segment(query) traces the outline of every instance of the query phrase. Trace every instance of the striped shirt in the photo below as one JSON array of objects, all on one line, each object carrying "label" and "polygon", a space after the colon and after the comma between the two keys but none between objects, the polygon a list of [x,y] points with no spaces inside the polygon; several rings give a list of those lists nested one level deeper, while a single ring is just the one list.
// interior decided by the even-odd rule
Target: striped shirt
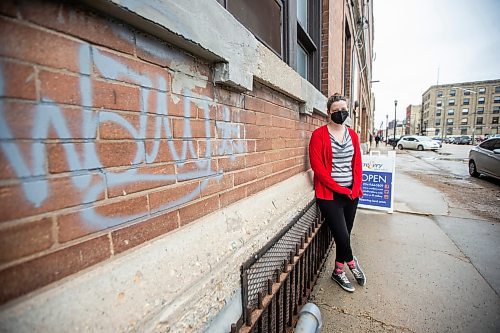
[{"label": "striped shirt", "polygon": [[330,132],[330,137],[332,149],[332,167],[331,176],[333,180],[342,186],[348,187],[352,186],[353,180],[352,165],[352,161],[354,154],[354,149],[351,138],[349,134],[347,128],[344,133],[343,143],[341,144],[335,139]]}]

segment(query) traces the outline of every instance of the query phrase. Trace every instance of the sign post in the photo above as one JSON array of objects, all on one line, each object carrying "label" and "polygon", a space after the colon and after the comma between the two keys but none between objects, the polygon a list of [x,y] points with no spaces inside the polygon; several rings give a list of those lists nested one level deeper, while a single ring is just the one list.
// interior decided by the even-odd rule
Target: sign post
[{"label": "sign post", "polygon": [[378,210],[385,210],[392,214],[394,205],[394,189],[395,163],[396,153],[393,151],[389,151],[387,156],[382,156],[378,150],[372,153],[379,153],[373,156],[371,151],[370,155],[363,155],[363,182],[362,186],[363,194],[359,201],[359,207]]}]

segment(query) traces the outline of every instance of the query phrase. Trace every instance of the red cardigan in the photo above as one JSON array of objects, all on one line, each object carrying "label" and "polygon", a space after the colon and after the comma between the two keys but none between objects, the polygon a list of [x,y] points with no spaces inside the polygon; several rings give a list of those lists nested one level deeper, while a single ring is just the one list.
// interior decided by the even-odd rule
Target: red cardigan
[{"label": "red cardigan", "polygon": [[348,195],[352,200],[363,195],[361,187],[362,181],[362,166],[360,145],[358,136],[352,128],[348,128],[354,149],[354,153],[352,161],[353,179],[352,192],[349,188],[341,186],[331,178],[332,162],[332,150],[330,138],[327,125],[325,125],[316,129],[312,134],[309,145],[309,156],[311,167],[314,172],[314,185],[316,197],[320,199],[333,200],[333,192]]}]

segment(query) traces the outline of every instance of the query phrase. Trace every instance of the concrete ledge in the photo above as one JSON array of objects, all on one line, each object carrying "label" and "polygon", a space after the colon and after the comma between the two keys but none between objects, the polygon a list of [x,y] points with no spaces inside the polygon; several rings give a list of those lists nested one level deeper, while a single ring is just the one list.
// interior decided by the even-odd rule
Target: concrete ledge
[{"label": "concrete ledge", "polygon": [[311,115],[314,110],[326,115],[326,97],[311,84],[291,68],[276,55],[260,42],[241,24],[215,0],[202,0],[180,1],[169,0],[144,2],[135,0],[84,0],[88,5],[124,21],[141,30],[154,35],[168,42],[214,63],[214,83],[230,86],[240,91],[252,91],[254,78],[259,81],[291,97],[304,103],[300,111]]},{"label": "concrete ledge", "polygon": [[25,332],[57,332],[80,331],[106,332],[145,331],[164,331],[181,332],[207,330],[211,326],[213,332],[229,331],[231,323],[236,321],[241,313],[240,282],[240,265],[262,247],[292,219],[314,196],[309,174],[302,173],[240,202],[236,203],[173,232],[102,264],[4,306],[0,313],[0,331]]}]

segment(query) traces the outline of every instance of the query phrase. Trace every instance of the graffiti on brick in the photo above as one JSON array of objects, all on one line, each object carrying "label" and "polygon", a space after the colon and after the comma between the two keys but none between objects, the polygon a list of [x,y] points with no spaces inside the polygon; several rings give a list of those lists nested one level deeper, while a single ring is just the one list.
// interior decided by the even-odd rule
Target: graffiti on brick
[{"label": "graffiti on brick", "polygon": [[[223,121],[215,121],[216,132],[220,133],[217,142],[217,151],[213,151],[209,110],[211,101],[192,97],[189,89],[183,90],[183,130],[181,147],[174,145],[173,133],[169,120],[167,87],[168,83],[164,76],[140,73],[90,45],[83,45],[79,51],[79,85],[81,100],[81,120],[80,129],[82,134],[78,136],[79,144],[83,149],[77,150],[68,122],[73,119],[67,119],[62,111],[62,107],[49,96],[42,96],[41,102],[33,106],[35,115],[32,123],[29,153],[22,150],[18,140],[9,126],[6,116],[6,106],[4,100],[0,99],[0,147],[7,162],[21,181],[24,195],[34,207],[39,207],[49,198],[50,188],[45,167],[47,160],[45,143],[49,136],[49,131],[53,129],[63,148],[73,185],[82,195],[82,204],[95,202],[105,189],[140,182],[167,182],[188,180],[200,178],[200,183],[194,190],[178,199],[166,203],[151,213],[169,209],[194,199],[212,178],[221,179],[223,171],[213,170],[211,160],[214,155],[227,156],[246,152],[246,147],[241,139],[239,124],[230,122],[230,113],[227,107],[222,108]],[[130,82],[140,87],[140,99],[139,126],[132,124],[120,114],[111,110],[100,109],[99,112],[91,111],[94,106],[92,101],[93,91],[91,76],[93,66],[107,80]],[[105,169],[98,154],[95,141],[98,128],[101,123],[113,123],[129,133],[135,144],[135,154],[130,166],[126,170],[114,171]],[[174,174],[154,174],[140,173],[137,166],[156,162],[162,144],[166,144],[173,160],[180,168],[187,161],[196,163],[196,168]],[[100,215],[92,206],[82,210],[82,216],[88,227],[96,229],[110,227],[144,216],[144,212],[136,215],[111,217]],[[206,134],[203,139],[206,144],[204,156],[199,156],[194,146],[190,113],[192,102],[204,112],[203,122]],[[145,142],[148,123],[152,118],[147,116],[155,116],[154,129],[151,146],[146,148]],[[5,77],[0,65],[0,96],[5,96]],[[92,182],[97,171],[101,176],[98,182]],[[155,103],[148,103],[152,98],[156,98]]]}]

